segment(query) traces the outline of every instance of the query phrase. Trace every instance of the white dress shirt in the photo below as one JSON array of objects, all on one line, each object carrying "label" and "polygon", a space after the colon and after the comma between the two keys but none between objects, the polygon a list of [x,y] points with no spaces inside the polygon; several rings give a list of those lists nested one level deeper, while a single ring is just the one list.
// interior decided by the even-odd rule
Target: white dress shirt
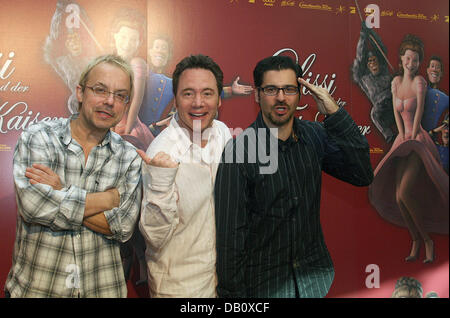
[{"label": "white dress shirt", "polygon": [[202,148],[192,143],[187,132],[179,126],[175,115],[168,127],[154,140],[146,152],[152,159],[158,152],[162,151],[170,155],[173,160],[179,162],[178,168],[164,168],[143,164],[142,168],[144,193],[139,227],[146,241],[146,256],[150,297],[216,297],[216,288],[217,282],[215,266],[216,261],[214,199],[214,183],[218,165],[226,142],[232,137],[225,123],[214,120],[211,128],[205,132],[203,137],[208,139],[207,145]]}]

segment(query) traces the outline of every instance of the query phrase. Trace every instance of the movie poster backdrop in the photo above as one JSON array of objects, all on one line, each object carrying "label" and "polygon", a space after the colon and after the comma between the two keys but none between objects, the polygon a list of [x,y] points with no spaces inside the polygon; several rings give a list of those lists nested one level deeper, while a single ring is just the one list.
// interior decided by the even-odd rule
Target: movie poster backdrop
[{"label": "movie poster backdrop", "polygon": [[[211,56],[221,67],[224,73],[224,85],[229,88],[223,99],[218,117],[237,133],[252,123],[260,110],[249,87],[253,85],[252,71],[256,63],[264,57],[281,54],[290,56],[302,66],[305,80],[327,88],[339,105],[348,111],[370,144],[371,160],[374,169],[395,150],[396,123],[386,119],[392,112],[391,80],[399,70],[399,47],[406,34],[413,34],[423,42],[424,54],[418,73],[428,81],[428,62],[432,56],[440,56],[443,72],[430,74],[430,78],[440,76],[440,82],[433,88],[429,87],[424,114],[429,108],[432,115],[427,131],[441,127],[432,136],[439,156],[439,175],[432,178],[443,178],[444,191],[440,196],[448,206],[448,178],[449,4],[447,0],[422,1],[418,0],[185,0],[108,0],[48,0],[42,1],[20,0],[10,1],[2,0],[0,14],[0,158],[2,170],[0,181],[0,231],[2,238],[0,242],[0,297],[11,265],[17,215],[12,170],[12,161],[15,144],[21,132],[34,123],[67,117],[76,112],[77,103],[73,93],[82,69],[92,57],[105,53],[116,53],[140,65],[136,70],[145,83],[145,93],[140,104],[137,118],[124,118],[123,125],[131,120],[130,131],[116,130],[138,147],[145,148],[165,125],[159,122],[172,114],[171,74],[177,62],[187,55],[200,53]],[[405,262],[411,248],[411,239],[407,226],[398,219],[385,215],[376,200],[370,198],[369,187],[358,188],[334,179],[324,174],[321,207],[321,218],[326,242],[335,265],[336,275],[327,297],[392,297],[397,281],[402,277],[413,278],[421,283],[423,296],[433,291],[440,297],[449,297],[449,259],[448,214],[438,216],[442,226],[426,228],[435,246],[435,260],[424,265],[424,247],[417,262]],[[147,297],[145,267],[140,267],[142,247],[137,238],[125,250],[129,252],[128,277],[129,297]],[[296,114],[300,119],[323,121],[309,92],[304,88]],[[419,198],[432,197],[442,190],[426,184],[417,184],[415,192]],[[372,55],[377,59],[379,72],[384,72],[384,78],[371,75],[373,64],[367,63]],[[425,210],[432,211],[441,209],[431,203]],[[390,97],[389,107],[379,110]]]}]

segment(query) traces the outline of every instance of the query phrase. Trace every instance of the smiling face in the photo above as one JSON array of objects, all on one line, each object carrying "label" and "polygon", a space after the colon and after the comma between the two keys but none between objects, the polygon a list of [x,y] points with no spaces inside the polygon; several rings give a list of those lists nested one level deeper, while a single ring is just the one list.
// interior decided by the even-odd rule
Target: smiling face
[{"label": "smiling face", "polygon": [[83,127],[91,131],[103,132],[105,133],[119,122],[127,109],[128,105],[120,102],[111,94],[106,98],[94,94],[93,90],[87,87],[102,87],[108,91],[129,95],[130,93],[130,76],[118,66],[108,63],[103,62],[95,66],[89,73],[84,89],[80,86],[77,86],[77,98],[81,105],[79,112],[79,117],[75,120],[79,120]]},{"label": "smiling face", "polygon": [[198,68],[191,68],[183,71],[179,78],[177,92],[175,98],[175,103],[179,117],[178,122],[181,127],[187,129],[192,137],[194,131],[194,121],[196,122],[195,127],[201,127],[201,132],[210,127],[217,113],[218,108],[221,104],[221,100],[218,91],[216,79],[213,73],[209,70]]},{"label": "smiling face", "polygon": [[419,54],[416,52],[409,49],[407,49],[404,54],[401,58],[403,68],[405,75],[415,76],[415,75],[418,71],[420,63],[419,60]]},{"label": "smiling face", "polygon": [[[285,95],[283,91],[279,90],[276,96],[266,96],[262,90],[258,89],[255,93],[255,100],[260,106],[262,112],[263,120],[269,128],[274,128],[287,126],[290,124],[292,125],[294,114],[300,98],[300,94],[292,95]],[[283,70],[272,70],[264,73],[263,80],[261,87],[272,86],[279,87],[294,86],[298,86],[297,78],[295,72],[291,69],[287,69]]]},{"label": "smiling face", "polygon": [[429,82],[433,85],[437,85],[441,81],[442,73],[441,63],[439,61],[435,60],[431,60],[429,65],[427,69],[427,73]]},{"label": "smiling face", "polygon": [[168,62],[169,52],[169,45],[166,40],[161,39],[158,39],[154,40],[153,45],[149,50],[150,62],[159,73],[163,71],[161,70],[166,66]]},{"label": "smiling face", "polygon": [[134,57],[136,53],[140,43],[140,36],[139,31],[133,28],[126,26],[121,26],[118,32],[113,35],[116,51],[118,55],[127,60],[128,60]]}]

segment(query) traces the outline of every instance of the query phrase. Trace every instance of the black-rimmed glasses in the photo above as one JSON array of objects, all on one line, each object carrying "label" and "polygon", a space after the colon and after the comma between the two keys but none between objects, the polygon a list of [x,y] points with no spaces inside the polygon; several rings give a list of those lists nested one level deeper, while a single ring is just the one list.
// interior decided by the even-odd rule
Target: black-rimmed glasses
[{"label": "black-rimmed glasses", "polygon": [[259,87],[260,91],[261,89],[265,95],[269,96],[273,96],[278,95],[279,91],[282,90],[285,95],[295,95],[299,93],[299,86],[287,85],[289,86],[282,87],[278,87],[271,85],[263,87]]}]

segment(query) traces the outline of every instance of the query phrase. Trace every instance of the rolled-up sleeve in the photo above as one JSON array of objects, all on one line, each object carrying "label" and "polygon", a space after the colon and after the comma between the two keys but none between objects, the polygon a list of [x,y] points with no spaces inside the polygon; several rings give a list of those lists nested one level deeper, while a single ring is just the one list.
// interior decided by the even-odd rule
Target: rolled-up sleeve
[{"label": "rolled-up sleeve", "polygon": [[112,234],[109,238],[117,240],[121,242],[125,242],[130,239],[133,233],[135,225],[139,218],[140,206],[142,196],[141,177],[141,158],[137,154],[119,183],[117,189],[120,195],[120,203],[119,207],[104,212]]}]

